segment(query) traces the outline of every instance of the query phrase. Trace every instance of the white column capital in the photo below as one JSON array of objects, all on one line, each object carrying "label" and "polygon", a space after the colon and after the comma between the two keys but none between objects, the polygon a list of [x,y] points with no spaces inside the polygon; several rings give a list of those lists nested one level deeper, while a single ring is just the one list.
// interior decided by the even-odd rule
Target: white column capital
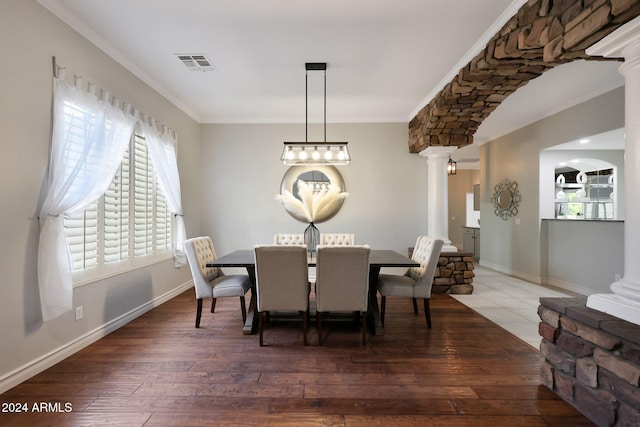
[{"label": "white column capital", "polygon": [[431,146],[419,152],[419,155],[428,159],[431,158],[445,158],[448,160],[450,154],[459,148],[456,146]]},{"label": "white column capital", "polygon": [[640,56],[640,17],[636,17],[607,36],[595,44],[585,50],[588,55],[618,58],[623,58],[631,59]]}]

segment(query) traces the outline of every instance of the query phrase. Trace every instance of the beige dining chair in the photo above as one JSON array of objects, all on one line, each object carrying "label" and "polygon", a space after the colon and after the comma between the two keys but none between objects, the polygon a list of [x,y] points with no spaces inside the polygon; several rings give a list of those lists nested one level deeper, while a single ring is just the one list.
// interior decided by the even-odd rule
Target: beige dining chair
[{"label": "beige dining chair", "polygon": [[229,275],[225,275],[220,268],[215,268],[207,267],[206,264],[216,259],[216,254],[211,238],[207,236],[203,236],[185,240],[184,245],[194,284],[197,302],[197,309],[195,325],[196,329],[200,327],[203,301],[204,298],[212,298],[211,312],[214,314],[217,298],[230,297],[239,297],[243,322],[243,324],[246,320],[246,316],[245,295],[251,287],[251,282],[249,276],[240,274]]},{"label": "beige dining chair", "polygon": [[377,283],[377,289],[381,296],[381,307],[380,320],[382,325],[384,325],[386,302],[386,297],[390,296],[405,297],[412,298],[414,313],[418,315],[418,310],[416,302],[417,298],[422,298],[424,302],[425,317],[428,328],[431,328],[431,322],[429,302],[431,294],[432,283],[439,257],[443,244],[443,240],[427,236],[418,236],[411,259],[421,264],[419,267],[410,267],[404,275],[400,275],[380,274]]},{"label": "beige dining chair", "polygon": [[307,336],[310,286],[308,279],[308,266],[306,245],[257,245],[255,250],[256,287],[257,293],[257,308],[259,315],[259,344],[263,346],[263,333],[266,313],[277,311],[296,311],[301,314],[303,321],[303,344],[307,346]]},{"label": "beige dining chair", "polygon": [[329,245],[336,246],[346,246],[355,245],[355,234],[345,233],[321,233],[320,238],[320,245],[329,246]]},{"label": "beige dining chair", "polygon": [[274,245],[305,245],[304,238],[304,234],[276,233],[274,236]]},{"label": "beige dining chair", "polygon": [[366,346],[366,314],[368,305],[369,289],[369,260],[370,250],[369,246],[328,246],[318,245],[317,250],[316,279],[317,324],[320,346],[323,342],[322,327],[322,321],[326,312],[359,312],[361,320],[362,344]]},{"label": "beige dining chair", "polygon": [[[304,234],[275,233],[274,238],[274,245],[305,245]],[[309,282],[314,283],[315,281],[315,268],[311,267],[309,270],[308,277]]]}]

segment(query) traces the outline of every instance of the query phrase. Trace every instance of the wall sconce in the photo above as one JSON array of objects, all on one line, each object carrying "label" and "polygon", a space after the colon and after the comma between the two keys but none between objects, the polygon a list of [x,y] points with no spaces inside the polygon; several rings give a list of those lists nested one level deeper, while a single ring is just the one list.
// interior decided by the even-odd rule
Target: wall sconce
[{"label": "wall sconce", "polygon": [[450,175],[456,175],[457,169],[457,162],[453,161],[450,156],[448,163],[447,164],[447,174]]}]

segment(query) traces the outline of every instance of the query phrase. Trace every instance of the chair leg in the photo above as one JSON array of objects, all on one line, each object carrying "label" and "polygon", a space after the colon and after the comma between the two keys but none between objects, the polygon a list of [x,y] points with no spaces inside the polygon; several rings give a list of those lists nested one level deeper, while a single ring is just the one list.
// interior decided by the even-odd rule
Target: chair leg
[{"label": "chair leg", "polygon": [[263,344],[263,332],[265,312],[259,312],[259,344],[262,348]]},{"label": "chair leg", "polygon": [[322,332],[322,314],[321,312],[317,312],[317,323],[318,343],[320,346],[323,345]]},{"label": "chair leg", "polygon": [[414,310],[414,314],[418,314],[417,300],[416,298],[412,298],[412,301]]},{"label": "chair leg", "polygon": [[214,313],[215,312],[216,302],[217,302],[217,298],[212,298],[211,313]]},{"label": "chair leg", "polygon": [[366,346],[367,340],[366,320],[366,312],[364,312],[360,314],[361,320],[362,342],[363,346]]},{"label": "chair leg", "polygon": [[429,298],[424,298],[424,307],[425,315],[427,326],[427,328],[431,328],[432,325],[431,320],[430,313],[430,309]]},{"label": "chair leg", "polygon": [[307,347],[307,339],[308,319],[308,310],[306,311],[301,312],[303,319],[303,345]]},{"label": "chair leg", "polygon": [[196,314],[195,327],[198,328],[200,327],[201,316],[202,312],[202,306],[203,304],[202,299],[197,299],[197,310]]},{"label": "chair leg", "polygon": [[386,296],[381,296],[381,300],[380,317],[380,321],[382,326],[384,326],[385,315],[386,303]]},{"label": "chair leg", "polygon": [[246,321],[246,312],[245,297],[243,296],[241,297],[240,298],[240,302],[243,325]]}]

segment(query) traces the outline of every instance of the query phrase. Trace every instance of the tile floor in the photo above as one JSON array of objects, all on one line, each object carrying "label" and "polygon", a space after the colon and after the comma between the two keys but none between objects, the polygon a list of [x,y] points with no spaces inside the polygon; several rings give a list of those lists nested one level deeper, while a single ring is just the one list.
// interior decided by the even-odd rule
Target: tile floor
[{"label": "tile floor", "polygon": [[456,299],[493,322],[515,335],[538,350],[541,339],[538,333],[538,324],[540,320],[537,312],[540,297],[555,297],[576,296],[575,294],[556,288],[547,287],[533,283],[482,267],[476,264],[475,268],[474,289],[472,295],[451,295]]}]

